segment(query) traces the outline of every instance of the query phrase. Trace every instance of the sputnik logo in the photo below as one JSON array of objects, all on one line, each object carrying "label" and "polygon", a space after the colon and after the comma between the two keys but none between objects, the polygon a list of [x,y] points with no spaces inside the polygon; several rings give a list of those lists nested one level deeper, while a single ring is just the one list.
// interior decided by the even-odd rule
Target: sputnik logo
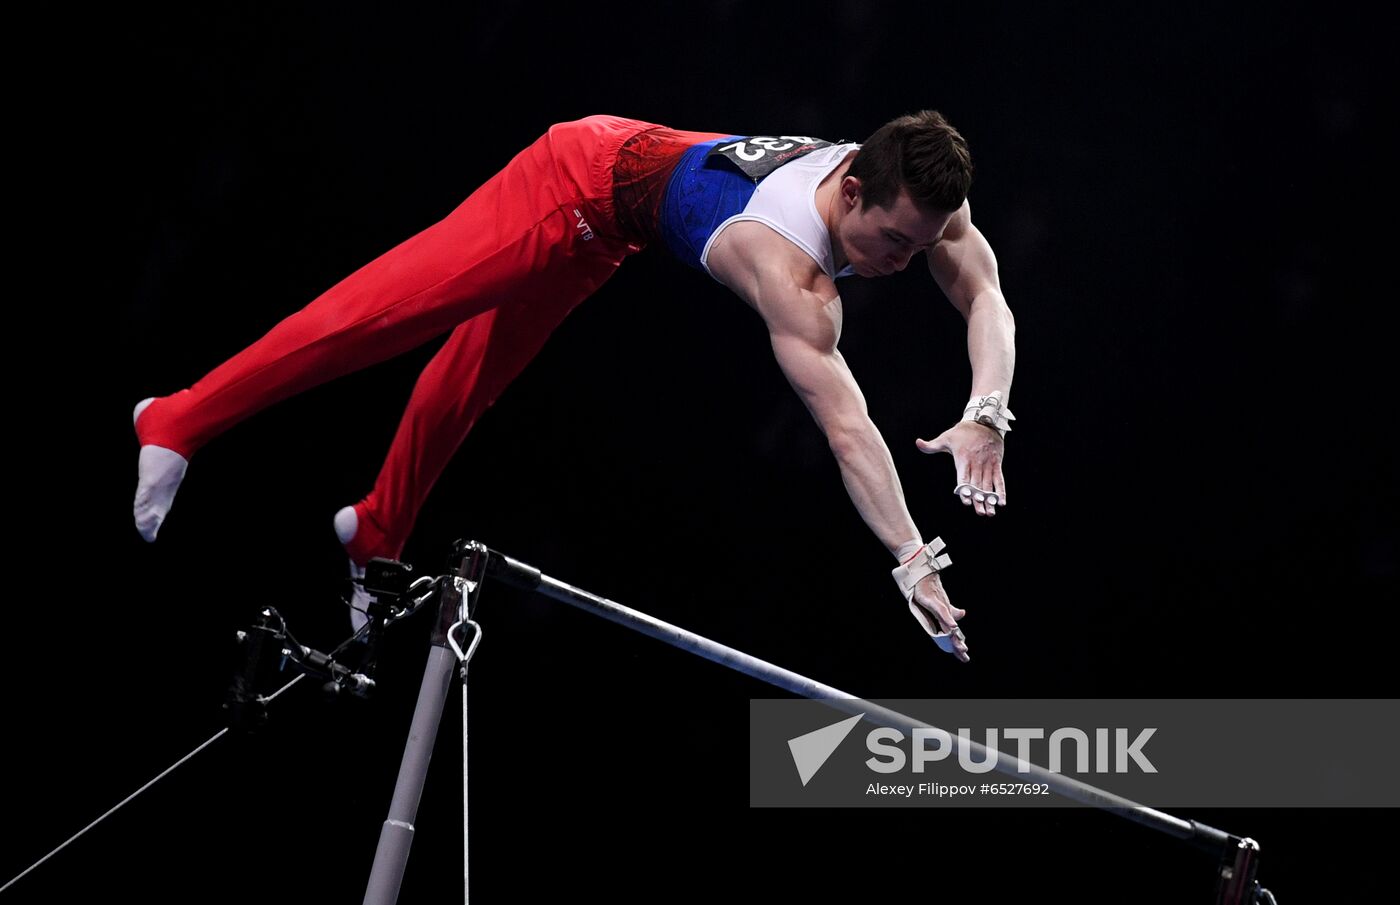
[{"label": "sputnik logo", "polygon": [[788,740],[788,745],[804,788],[864,715],[863,713],[845,720]]}]

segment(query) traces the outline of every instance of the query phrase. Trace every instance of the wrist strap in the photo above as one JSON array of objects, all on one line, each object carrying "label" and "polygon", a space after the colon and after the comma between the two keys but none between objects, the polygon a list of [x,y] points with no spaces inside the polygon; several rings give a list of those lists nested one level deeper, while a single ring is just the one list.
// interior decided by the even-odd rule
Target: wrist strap
[{"label": "wrist strap", "polygon": [[902,564],[906,563],[924,546],[924,542],[916,536],[902,544],[895,552],[895,557],[898,563]]},{"label": "wrist strap", "polygon": [[908,562],[896,567],[892,573],[906,600],[912,600],[915,588],[919,581],[931,574],[943,570],[951,565],[950,555],[942,552],[946,546],[940,537],[936,537],[921,547]]},{"label": "wrist strap", "polygon": [[971,421],[985,425],[994,429],[1004,438],[1011,429],[1010,422],[1016,418],[1002,402],[1002,391],[998,390],[983,396],[973,396],[965,408],[961,421]]}]

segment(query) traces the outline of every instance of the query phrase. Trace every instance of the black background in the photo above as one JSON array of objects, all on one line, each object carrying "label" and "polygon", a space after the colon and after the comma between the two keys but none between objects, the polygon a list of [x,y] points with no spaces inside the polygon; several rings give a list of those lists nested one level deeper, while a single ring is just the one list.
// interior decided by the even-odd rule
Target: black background
[{"label": "black background", "polygon": [[[1390,627],[1397,580],[1386,254],[1394,208],[1384,200],[1381,87],[1394,79],[1373,24],[1327,4],[1091,6],[695,2],[673,6],[476,4],[417,10],[326,4],[271,10],[222,5],[72,22],[24,91],[52,126],[60,176],[37,187],[54,198],[36,240],[50,270],[24,305],[41,325],[15,342],[14,429],[14,582],[4,679],[9,694],[1,879],[11,877],[218,729],[232,636],[265,603],[277,606],[302,642],[326,649],[344,634],[340,555],[330,515],[367,492],[416,375],[441,341],[281,402],[201,449],[154,546],[131,528],[135,402],[187,386],[357,267],[438,220],[552,123],[604,112],[690,129],[862,139],[893,115],[936,107],[964,133],[975,155],[974,220],[993,245],[1019,332],[1004,514],[980,520],[954,501],[952,461],[914,448],[952,423],[971,388],[963,322],[919,266],[882,281],[843,280],[844,352],[893,455],[916,524],[948,541],[956,564],[946,580],[975,654],[965,667],[930,646],[888,578],[893,563],[851,505],[823,438],[775,364],[760,320],[722,286],[653,250],[633,258],[568,320],[467,439],[426,505],[404,558],[434,572],[454,537],[473,537],[573,583],[865,697],[1393,697]],[[480,612],[487,633],[472,669],[472,872],[482,902],[568,894],[637,899],[979,894],[993,901],[1058,893],[1089,901],[1210,902],[1212,859],[1173,840],[1100,812],[766,811],[747,808],[747,700],[780,692],[547,600],[493,587]],[[287,693],[264,737],[221,740],[6,893],[5,900],[68,901],[122,891],[161,901],[359,901],[391,792],[428,639],[422,619],[390,639],[374,703],[325,705],[308,686]],[[1376,811],[1179,811],[1262,843],[1264,881],[1287,903],[1376,882]],[[401,902],[452,901],[462,860],[455,694],[428,780]]]}]

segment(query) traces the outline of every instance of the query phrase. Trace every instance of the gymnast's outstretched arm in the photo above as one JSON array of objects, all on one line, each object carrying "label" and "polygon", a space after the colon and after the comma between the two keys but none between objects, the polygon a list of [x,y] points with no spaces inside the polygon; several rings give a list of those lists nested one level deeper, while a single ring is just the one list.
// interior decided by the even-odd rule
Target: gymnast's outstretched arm
[{"label": "gymnast's outstretched arm", "polygon": [[[1015,322],[1000,287],[996,258],[987,240],[971,221],[970,204],[966,201],[947,225],[942,238],[928,253],[928,266],[939,287],[967,322],[969,359],[972,370],[972,395],[975,400],[999,392],[1002,404],[1008,406],[1015,361]],[[981,515],[991,515],[1008,501],[1002,467],[1004,456],[1004,438],[999,431],[972,421],[961,421],[932,440],[918,440],[916,446],[925,453],[947,452],[953,454],[959,485],[969,484],[997,494],[985,500],[966,495],[962,501]]]},{"label": "gymnast's outstretched arm", "polygon": [[[902,564],[922,549],[923,540],[908,511],[899,479],[887,445],[868,414],[865,399],[836,345],[840,329],[841,305],[839,296],[823,301],[816,293],[793,286],[768,292],[757,306],[767,322],[774,354],[784,373],[824,433],[839,466],[846,489],[865,522]],[[936,571],[919,581],[912,594],[911,611],[929,633],[953,632],[953,654],[965,662],[969,659],[966,641],[956,627],[966,612],[952,605]]]},{"label": "gymnast's outstretched arm", "polygon": [[966,613],[952,605],[929,556],[924,541],[910,516],[889,449],[868,415],[865,399],[837,347],[842,323],[842,307],[833,282],[814,267],[807,254],[763,224],[739,222],[728,227],[715,242],[708,257],[710,273],[754,308],[766,323],[777,362],[827,438],[850,497],[865,522],[900,563],[895,577],[915,618],[940,646],[967,663],[967,645],[956,623]]}]

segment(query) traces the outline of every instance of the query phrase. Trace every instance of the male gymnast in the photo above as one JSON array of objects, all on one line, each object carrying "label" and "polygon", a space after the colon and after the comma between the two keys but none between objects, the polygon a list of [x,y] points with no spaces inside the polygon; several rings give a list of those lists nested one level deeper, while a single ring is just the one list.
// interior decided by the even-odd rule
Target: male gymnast
[{"label": "male gymnast", "polygon": [[[140,446],[134,518],[142,538],[154,542],[194,452],[224,430],[281,399],[452,332],[417,381],[376,482],[366,498],[337,512],[332,521],[356,578],[374,556],[399,558],[426,496],[476,420],[535,355],[562,318],[603,284],[626,257],[656,243],[732,290],[762,316],[779,366],[824,433],[859,514],[899,563],[892,572],[914,616],[941,648],[968,663],[968,645],[939,574],[950,562],[940,538],[925,543],[908,511],[890,453],[837,346],[843,310],[834,280],[851,275],[877,277],[903,270],[921,251],[939,288],[966,319],[973,393],[959,421],[917,449],[954,456],[958,494],[978,515],[991,516],[1008,501],[1002,469],[1015,355],[1013,318],[1001,291],[993,251],[971,220],[968,194],[974,167],[965,141],[939,112],[926,110],[885,123],[864,143],[831,143],[807,136],[753,136],[676,130],[653,123],[602,114],[553,126],[442,220],[358,269],[187,389],[138,402],[132,417]],[[367,598],[356,585],[351,624],[360,629]]]}]

